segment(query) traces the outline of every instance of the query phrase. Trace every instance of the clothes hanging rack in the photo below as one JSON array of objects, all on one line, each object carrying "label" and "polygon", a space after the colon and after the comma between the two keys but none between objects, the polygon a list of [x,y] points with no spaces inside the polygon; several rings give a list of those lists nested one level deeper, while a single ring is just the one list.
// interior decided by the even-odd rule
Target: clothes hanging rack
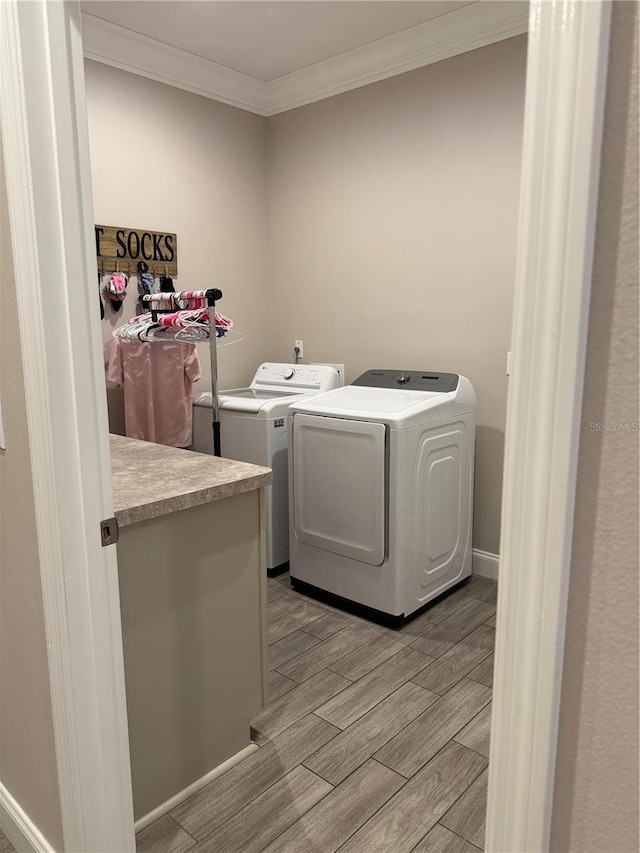
[{"label": "clothes hanging rack", "polygon": [[156,321],[158,314],[174,312],[182,307],[179,303],[205,299],[209,320],[209,341],[211,376],[212,410],[213,449],[215,456],[221,457],[220,423],[218,393],[217,364],[217,341],[215,304],[223,297],[222,291],[216,288],[212,288],[205,291],[180,291],[139,295],[139,302],[150,309],[153,321]]}]

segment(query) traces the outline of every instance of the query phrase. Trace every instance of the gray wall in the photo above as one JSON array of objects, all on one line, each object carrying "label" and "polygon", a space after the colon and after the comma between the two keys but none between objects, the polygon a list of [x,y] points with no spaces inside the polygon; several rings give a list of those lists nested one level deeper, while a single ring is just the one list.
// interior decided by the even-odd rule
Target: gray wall
[{"label": "gray wall", "polygon": [[578,485],[557,762],[551,848],[554,853],[636,853],[640,846],[638,834],[638,697],[639,693],[638,626],[638,432],[592,430],[591,424],[638,423],[638,118],[638,52],[637,5],[619,1],[614,7],[604,139],[580,449]]},{"label": "gray wall", "polygon": [[[258,364],[270,356],[273,337],[268,272],[266,149],[266,120],[248,112],[101,64],[86,60],[86,92],[89,126],[95,215],[96,223],[178,233],[178,286],[188,290],[216,286],[225,292],[219,309],[230,316],[246,337],[243,343],[219,348],[219,376],[222,388],[238,386],[249,382]],[[114,326],[136,313],[137,285],[132,281],[123,309],[115,314],[108,305],[102,326],[105,352]],[[204,375],[208,377],[208,346],[199,349]],[[111,405],[113,419],[117,408]]]},{"label": "gray wall", "polygon": [[306,360],[346,362],[347,382],[371,367],[458,371],[471,379],[478,393],[476,483],[474,546],[498,553],[507,378],[505,370],[510,341],[518,209],[527,37],[520,36],[273,117],[269,121],[269,207],[271,283],[276,331],[274,356],[279,360],[291,360],[294,339],[304,339]]},{"label": "gray wall", "polygon": [[28,434],[24,384],[19,334],[3,160],[0,150],[0,392],[7,450],[0,450],[0,781],[39,828],[55,849],[62,850],[62,828],[53,731],[50,689]]},{"label": "gray wall", "polygon": [[118,557],[127,702],[135,818],[141,818],[250,744],[250,720],[263,709],[263,657],[266,653],[266,607],[260,532],[260,494],[257,490],[121,528]]},{"label": "gray wall", "polygon": [[[478,412],[474,546],[492,552],[498,552],[507,379],[505,369],[510,340],[527,40],[523,35],[265,120],[249,113],[93,62],[87,62],[87,90],[96,219],[102,223],[178,232],[180,281],[186,287],[214,281],[227,291],[222,307],[248,336],[242,344],[221,349],[219,374],[222,388],[244,384],[262,360],[293,361],[293,339],[305,340],[305,360],[346,362],[348,382],[370,366],[459,371],[472,379],[479,397]],[[118,395],[110,394],[111,428],[120,431],[124,428]],[[105,342],[110,336],[115,316],[109,311],[103,326]],[[135,307],[131,296],[123,310],[130,315]]]}]

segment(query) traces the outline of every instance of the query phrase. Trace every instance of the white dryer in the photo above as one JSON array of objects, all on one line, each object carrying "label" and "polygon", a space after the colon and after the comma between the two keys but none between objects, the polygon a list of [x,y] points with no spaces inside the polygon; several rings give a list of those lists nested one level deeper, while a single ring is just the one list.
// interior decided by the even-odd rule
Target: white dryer
[{"label": "white dryer", "polygon": [[[249,387],[226,390],[219,393],[222,457],[268,466],[273,470],[273,484],[266,488],[267,570],[269,574],[276,574],[287,569],[289,556],[288,525],[288,490],[287,459],[288,431],[287,414],[290,403],[337,387],[341,384],[338,371],[329,365],[297,365],[277,363],[264,363],[259,366]],[[197,395],[194,401],[192,450],[212,454],[212,427],[211,392]]]},{"label": "white dryer", "polygon": [[401,625],[405,618],[472,573],[472,516],[476,395],[468,378],[455,374],[412,371],[369,370],[350,385],[293,404],[290,409],[290,572],[294,588],[391,624]]}]

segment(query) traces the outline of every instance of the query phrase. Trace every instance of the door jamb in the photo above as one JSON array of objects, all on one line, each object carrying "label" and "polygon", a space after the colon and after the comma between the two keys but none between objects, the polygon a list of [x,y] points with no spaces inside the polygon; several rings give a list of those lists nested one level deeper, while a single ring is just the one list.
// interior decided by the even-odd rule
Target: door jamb
[{"label": "door jamb", "polygon": [[531,853],[549,849],[575,497],[602,134],[611,8],[608,2],[532,0],[530,14],[521,189],[513,331],[514,364],[507,411],[500,568],[486,841],[489,853]]},{"label": "door jamb", "polygon": [[[98,315],[98,291],[79,3],[8,0],[0,4],[0,125],[2,129],[28,425],[63,839],[65,850],[133,853],[135,846],[116,549],[101,546],[99,522],[113,515],[103,354]],[[20,847],[43,849],[42,834],[26,814]],[[13,807],[14,834],[19,831]]]}]

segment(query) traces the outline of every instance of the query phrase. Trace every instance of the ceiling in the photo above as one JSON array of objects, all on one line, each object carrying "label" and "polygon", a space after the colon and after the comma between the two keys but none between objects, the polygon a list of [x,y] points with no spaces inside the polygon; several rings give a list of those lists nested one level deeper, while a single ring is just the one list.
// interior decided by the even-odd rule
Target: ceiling
[{"label": "ceiling", "polygon": [[83,12],[262,81],[267,82],[435,19],[473,3],[454,0],[237,0],[141,0],[83,0]]}]

